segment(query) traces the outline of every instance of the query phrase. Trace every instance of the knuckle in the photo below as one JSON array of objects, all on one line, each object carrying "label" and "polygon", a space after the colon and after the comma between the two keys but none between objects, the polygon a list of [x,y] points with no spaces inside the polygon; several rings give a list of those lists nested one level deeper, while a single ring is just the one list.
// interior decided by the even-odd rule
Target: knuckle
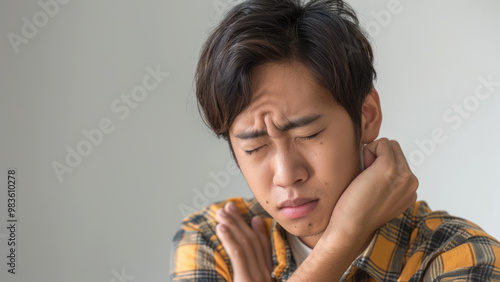
[{"label": "knuckle", "polygon": [[413,192],[417,191],[417,190],[419,186],[419,182],[417,177],[413,176],[410,181],[411,181],[412,185],[412,191],[415,191]]},{"label": "knuckle", "polygon": [[251,240],[248,237],[244,236],[241,238],[239,239],[241,240],[239,240],[241,244],[247,246],[251,244]]},{"label": "knuckle", "polygon": [[242,248],[238,246],[235,246],[231,249],[230,254],[231,256],[237,259],[243,259],[245,256]]},{"label": "knuckle", "polygon": [[406,169],[400,169],[399,172],[400,179],[401,178],[405,180],[408,181],[412,179],[413,173],[410,171]]},{"label": "knuckle", "polygon": [[387,143],[389,143],[389,139],[385,137],[383,137],[379,139],[381,143],[389,144]]},{"label": "knuckle", "polygon": [[388,166],[385,172],[385,176],[386,178],[389,182],[393,182],[397,177],[397,170],[394,166],[390,165],[391,166]]},{"label": "knuckle", "polygon": [[384,137],[380,139],[379,138],[379,143],[377,143],[381,146],[388,148],[392,145],[390,145],[390,140],[388,138]]},{"label": "knuckle", "polygon": [[389,140],[390,145],[391,145],[395,146],[400,147],[400,145],[398,141],[394,140]]}]

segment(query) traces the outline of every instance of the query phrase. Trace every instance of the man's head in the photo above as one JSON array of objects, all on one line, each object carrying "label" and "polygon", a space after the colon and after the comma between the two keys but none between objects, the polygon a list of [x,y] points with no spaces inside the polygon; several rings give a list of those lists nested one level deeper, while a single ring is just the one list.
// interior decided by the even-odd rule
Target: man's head
[{"label": "man's head", "polygon": [[208,39],[203,49],[196,75],[196,93],[205,121],[214,132],[228,141],[233,155],[256,198],[267,211],[290,233],[303,237],[320,233],[325,229],[336,202],[344,190],[360,171],[359,151],[361,144],[373,141],[378,134],[381,121],[380,104],[372,83],[375,77],[372,49],[360,28],[354,12],[349,6],[341,1],[311,1],[304,4],[299,0],[255,0],[244,2],[233,8]]}]

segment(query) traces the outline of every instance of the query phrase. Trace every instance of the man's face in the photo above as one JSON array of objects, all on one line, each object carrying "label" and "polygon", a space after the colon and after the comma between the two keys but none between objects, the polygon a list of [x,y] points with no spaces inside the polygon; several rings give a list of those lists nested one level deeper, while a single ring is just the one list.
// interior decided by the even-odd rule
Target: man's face
[{"label": "man's face", "polygon": [[241,170],[252,192],[263,208],[289,232],[304,239],[309,236],[320,235],[327,227],[330,217],[338,199],[348,185],[361,171],[360,165],[359,146],[355,142],[353,123],[345,110],[335,103],[328,90],[319,85],[306,67],[296,61],[291,63],[271,63],[254,68],[251,82],[252,100],[249,106],[237,116],[229,131],[230,140]]}]

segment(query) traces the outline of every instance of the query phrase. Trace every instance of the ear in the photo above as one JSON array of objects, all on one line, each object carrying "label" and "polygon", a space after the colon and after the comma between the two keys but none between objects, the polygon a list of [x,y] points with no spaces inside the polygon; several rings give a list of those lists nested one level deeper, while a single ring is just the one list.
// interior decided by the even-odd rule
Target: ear
[{"label": "ear", "polygon": [[373,87],[372,90],[366,97],[364,101],[362,106],[361,127],[362,132],[361,135],[361,143],[366,144],[373,142],[377,138],[381,126],[382,118],[382,114],[378,92]]}]

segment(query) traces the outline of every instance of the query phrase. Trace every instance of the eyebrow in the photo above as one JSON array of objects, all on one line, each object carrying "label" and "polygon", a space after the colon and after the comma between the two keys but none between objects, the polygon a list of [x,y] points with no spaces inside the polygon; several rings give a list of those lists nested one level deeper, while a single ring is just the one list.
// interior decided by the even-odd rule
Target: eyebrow
[{"label": "eyebrow", "polygon": [[[281,132],[285,132],[292,129],[299,127],[303,127],[308,125],[314,122],[323,116],[321,115],[314,115],[312,116],[308,116],[302,117],[292,121],[290,121],[285,124],[281,126],[278,126],[278,128]],[[263,130],[249,131],[240,133],[235,136],[235,137],[243,140],[247,140],[257,138],[262,136],[267,135],[267,130]]]}]

